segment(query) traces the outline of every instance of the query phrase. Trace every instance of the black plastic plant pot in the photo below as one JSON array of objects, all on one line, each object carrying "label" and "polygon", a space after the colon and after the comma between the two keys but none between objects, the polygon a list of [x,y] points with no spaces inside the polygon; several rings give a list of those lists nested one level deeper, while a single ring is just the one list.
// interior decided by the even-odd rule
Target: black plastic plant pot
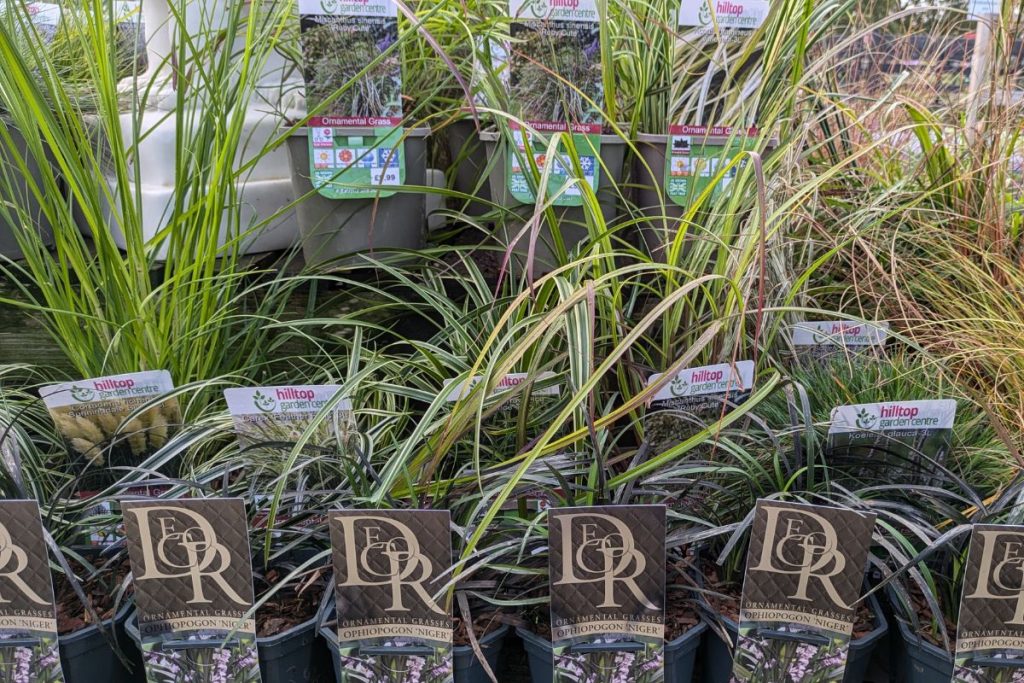
[{"label": "black plastic plant pot", "polygon": [[[471,646],[455,646],[453,652],[454,680],[458,683],[490,683],[490,679]],[[508,625],[504,625],[479,639],[479,643],[489,667],[498,675],[497,668],[498,659],[510,629]],[[334,676],[336,683],[341,683],[344,669],[341,661],[336,630],[325,626],[320,628],[320,634],[330,653],[334,668]]]},{"label": "black plastic plant pot", "polygon": [[[868,600],[868,606],[875,619],[875,628],[863,636],[852,641],[849,647],[844,683],[862,683],[867,677],[874,652],[888,633],[888,623],[876,598],[873,594]],[[711,628],[703,648],[703,675],[702,679],[704,683],[728,683],[732,676],[732,646],[724,641]],[[734,643],[738,634],[738,625],[733,621],[719,614],[718,618],[728,633],[730,640]],[[923,683],[924,679],[919,679],[919,683]],[[702,605],[707,608],[707,602]]]},{"label": "black plastic plant pot", "polygon": [[[7,145],[0,145],[0,160],[8,185],[3,189],[11,194],[0,197],[0,201],[23,212],[38,232],[40,240],[45,246],[52,246],[53,240],[52,227],[30,185],[42,186],[42,172],[37,161],[28,150],[28,145],[21,133],[6,120],[0,118],[0,125],[6,128],[11,137],[11,144],[16,150],[15,154]],[[24,229],[17,212],[12,211],[14,222],[8,220],[6,216],[0,214],[0,256],[19,260],[24,255],[18,242],[15,231]],[[27,174],[22,174],[18,166],[20,157],[27,164]]]},{"label": "black plastic plant pot", "polygon": [[[115,683],[132,683],[145,681],[140,652],[130,646],[126,627],[129,617],[133,612],[131,604],[125,604],[114,618],[103,621],[104,635],[96,624],[58,637],[62,669],[65,683],[95,683],[101,681]],[[132,669],[127,668],[106,638],[115,636],[115,641],[122,650],[122,654],[129,662]]]},{"label": "black plastic plant pot", "polygon": [[[484,131],[479,134],[485,145],[487,153],[491,197],[496,204],[514,211],[522,220],[506,218],[497,236],[506,247],[514,240],[536,208],[534,204],[525,204],[516,199],[508,189],[505,157],[509,146],[498,131]],[[602,216],[607,227],[613,225],[618,216],[619,200],[618,188],[620,183],[627,145],[623,139],[615,135],[602,135],[600,153],[602,166],[598,176],[596,193]],[[554,211],[562,240],[567,250],[586,239],[589,234],[583,207],[566,207],[554,206]],[[534,273],[542,274],[556,267],[552,238],[549,224],[546,220],[541,222],[534,255]],[[528,253],[528,235],[517,241],[513,251],[518,262],[522,264]]]},{"label": "black plastic plant pot", "polygon": [[478,133],[476,122],[471,117],[455,121],[444,128],[446,142],[453,167],[451,187],[457,192],[484,200],[480,202],[458,200],[459,210],[470,216],[479,216],[491,210],[487,204],[491,199],[491,191],[487,176],[487,168],[488,158],[485,146]]},{"label": "black plastic plant pot", "polygon": [[[665,644],[664,653],[666,683],[690,683],[693,679],[693,673],[697,658],[708,625],[702,621],[677,638]],[[553,647],[549,640],[523,628],[517,628],[517,634],[522,641],[527,654],[532,683],[551,683],[553,679]]]},{"label": "black plastic plant pot", "polygon": [[[426,199],[423,191],[409,191],[402,188],[387,197],[340,199],[329,199],[315,192],[310,177],[308,129],[300,127],[288,139],[288,150],[291,163],[293,192],[300,199],[296,208],[301,235],[303,255],[307,264],[320,263],[358,252],[372,250],[386,251],[396,249],[410,250],[421,249],[425,244],[426,220]],[[406,186],[426,186],[426,139],[430,132],[430,128],[415,128],[404,131],[405,181]],[[372,135],[372,129],[366,129],[365,134]]]},{"label": "black plastic plant pot", "polygon": [[927,641],[912,631],[904,621],[898,621],[901,648],[899,648],[894,666],[897,676],[893,679],[908,683],[931,683],[935,681],[948,681],[952,679],[953,671],[953,657],[943,649]]},{"label": "black plastic plant pot", "polygon": [[[316,630],[317,620],[313,618],[274,636],[257,638],[257,646],[261,675],[264,683],[295,683],[329,681],[330,656],[323,642],[317,636]],[[125,625],[126,632],[137,647],[141,650],[141,636],[138,629],[136,612],[132,612]]]}]

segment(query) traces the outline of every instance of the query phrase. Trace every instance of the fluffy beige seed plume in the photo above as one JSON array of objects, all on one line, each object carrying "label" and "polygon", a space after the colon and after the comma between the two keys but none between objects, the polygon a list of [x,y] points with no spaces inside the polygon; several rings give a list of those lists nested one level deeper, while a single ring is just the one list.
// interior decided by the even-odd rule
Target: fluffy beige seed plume
[{"label": "fluffy beige seed plume", "polygon": [[102,429],[106,437],[111,437],[116,433],[120,423],[120,417],[110,413],[105,412],[97,414],[96,418],[99,425]]},{"label": "fluffy beige seed plume", "polygon": [[142,423],[137,419],[133,419],[126,424],[124,431],[127,435],[129,445],[133,455],[139,456],[146,451],[146,435]]},{"label": "fluffy beige seed plume", "polygon": [[85,439],[78,437],[70,439],[71,446],[89,460],[91,464],[100,465],[104,464],[104,459],[102,450],[97,444]]},{"label": "fluffy beige seed plume", "polygon": [[150,415],[150,421],[149,440],[153,447],[159,448],[166,444],[168,433],[168,421],[158,406],[147,411]]},{"label": "fluffy beige seed plume", "polygon": [[96,444],[102,443],[105,439],[104,434],[94,421],[88,418],[77,416],[75,420],[78,435]]}]

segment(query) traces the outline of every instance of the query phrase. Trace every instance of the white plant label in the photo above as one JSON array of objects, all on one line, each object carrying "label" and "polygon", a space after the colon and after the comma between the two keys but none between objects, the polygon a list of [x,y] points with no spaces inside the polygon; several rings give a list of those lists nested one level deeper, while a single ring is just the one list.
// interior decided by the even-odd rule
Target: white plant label
[{"label": "white plant label", "polygon": [[[223,393],[239,439],[244,444],[267,442],[286,442],[298,440],[311,424],[319,413],[341,390],[341,385],[297,385],[293,386],[282,386],[226,389]],[[351,420],[351,402],[342,398],[335,406],[311,440],[314,444],[337,435],[336,418],[341,417],[347,425]]]},{"label": "white plant label", "polygon": [[140,404],[152,398],[173,390],[174,386],[168,371],[161,370],[133,373],[81,380],[82,381],[49,385],[40,389],[40,393],[48,409],[71,406],[78,408],[74,415],[94,414],[104,401],[134,401]]},{"label": "white plant label", "polygon": [[[652,402],[668,401],[688,397],[730,393],[737,394],[750,391],[754,385],[754,361],[746,360],[731,364],[727,363],[686,369],[682,370],[654,395]],[[663,377],[665,373],[657,373],[650,376],[647,381],[647,387],[651,386]]]},{"label": "white plant label", "polygon": [[769,0],[682,0],[677,17],[677,25],[682,28],[696,27],[708,32],[723,31],[735,29],[756,29],[763,24],[768,14],[769,8]]},{"label": "white plant label", "polygon": [[849,405],[837,407],[833,411],[829,434],[869,431],[878,432],[930,429],[952,429],[956,412],[956,402],[951,399],[938,400],[906,401]]},{"label": "white plant label", "polygon": [[872,346],[882,346],[888,337],[889,327],[888,323],[876,323],[841,321],[811,321],[801,322],[794,325],[792,335],[792,341],[795,346],[812,346],[827,345],[843,347]]},{"label": "white plant label", "polygon": [[997,15],[1001,13],[1001,4],[1000,0],[969,0],[968,7],[968,17],[973,20],[981,19]]},{"label": "white plant label", "polygon": [[[466,397],[484,378],[480,376],[475,376],[462,381],[451,379],[445,380],[444,387],[447,391],[446,402],[454,402]],[[530,395],[537,396],[560,396],[560,387],[556,385],[538,387],[537,385],[555,377],[555,373],[549,371],[533,376],[534,388]],[[527,373],[509,373],[503,377],[493,391],[493,395],[511,390],[532,378]]]}]

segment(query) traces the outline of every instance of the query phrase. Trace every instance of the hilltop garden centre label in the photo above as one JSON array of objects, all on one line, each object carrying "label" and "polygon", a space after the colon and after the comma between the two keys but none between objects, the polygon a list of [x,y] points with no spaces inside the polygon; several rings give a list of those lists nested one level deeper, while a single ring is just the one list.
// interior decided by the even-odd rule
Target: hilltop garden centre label
[{"label": "hilltop garden centre label", "polygon": [[195,681],[230,683],[257,683],[261,680],[257,652],[254,616],[250,614],[254,599],[247,521],[244,504],[240,498],[159,501],[126,501],[122,503],[129,554],[134,581],[139,633],[148,683],[185,683]]},{"label": "hilltop garden centre label", "polygon": [[579,681],[649,683],[664,680],[665,599],[666,595],[666,507],[659,505],[617,505],[611,506],[557,508],[548,511],[551,637],[553,649],[554,683],[574,683]]},{"label": "hilltop garden centre label", "polygon": [[949,399],[942,400],[900,401],[840,406],[833,410],[827,445],[831,464],[839,471],[863,484],[888,483],[929,482],[933,480],[934,462],[942,464],[951,447],[953,426],[956,413],[956,401]]},{"label": "hilltop garden centre label", "polygon": [[59,683],[63,680],[58,645],[56,610],[48,556],[38,505],[34,500],[0,500],[0,680],[7,682]]},{"label": "hilltop garden centre label", "polygon": [[[310,111],[326,102],[331,103],[308,121],[308,142],[311,180],[318,192],[326,198],[368,198],[390,196],[395,192],[386,188],[403,185],[405,178],[402,119],[402,84],[401,55],[398,49],[398,10],[394,0],[299,0],[300,23],[307,105]],[[383,59],[363,74],[364,69],[382,55]],[[344,92],[335,98],[334,94],[343,88]]]},{"label": "hilltop garden centre label", "polygon": [[161,396],[172,392],[174,388],[168,371],[148,371],[89,379],[43,387],[40,392],[45,404],[68,447],[81,492],[87,492],[110,484],[124,474],[112,469],[138,466],[165,444],[181,426],[182,419],[178,401],[172,397],[139,410]]},{"label": "hilltop garden centre label", "polygon": [[506,161],[506,175],[510,192],[520,203],[529,204],[536,202],[534,171],[539,171],[550,161],[550,174],[543,194],[558,206],[578,206],[582,204],[582,193],[578,185],[568,183],[571,177],[581,177],[592,188],[597,188],[600,170],[601,112],[604,102],[600,42],[600,21],[596,0],[511,0],[509,4],[511,44],[508,55],[510,98],[522,119],[538,133],[567,133],[578,156],[580,176],[562,144],[553,159],[548,160],[549,146],[531,132],[513,124],[514,140]]},{"label": "hilltop garden centre label", "polygon": [[1021,680],[1024,670],[1024,555],[1024,526],[980,525],[973,526],[958,617],[953,683],[997,683]]},{"label": "hilltop garden centre label", "polygon": [[761,26],[767,17],[769,9],[769,0],[683,0],[678,11],[677,24],[680,28],[698,28],[702,34],[720,33],[737,30],[752,30]]},{"label": "hilltop garden centre label", "polygon": [[834,320],[836,321],[808,321],[796,323],[792,330],[792,342],[796,358],[823,361],[842,355],[854,357],[880,351],[884,346],[888,337],[889,327],[887,323],[872,323]]},{"label": "hilltop garden centre label", "polygon": [[340,650],[339,682],[344,683],[451,683],[455,680],[452,656],[453,626],[450,597],[444,589],[452,561],[450,512],[435,510],[345,510],[330,513],[330,532],[333,554],[338,641]]},{"label": "hilltop garden centre label", "polygon": [[[266,387],[225,389],[224,395],[240,443],[247,447],[262,445],[286,446],[300,440],[316,421],[316,425],[308,436],[306,443],[312,446],[328,447],[354,429],[351,405],[348,400],[338,398],[341,385],[299,385]],[[328,405],[332,406],[318,423],[315,419]]]},{"label": "hilltop garden centre label", "polygon": [[752,527],[739,618],[739,633],[734,655],[733,681],[755,683],[840,683],[844,677],[856,614],[855,602],[860,598],[876,516],[838,508],[761,500],[757,503]]}]

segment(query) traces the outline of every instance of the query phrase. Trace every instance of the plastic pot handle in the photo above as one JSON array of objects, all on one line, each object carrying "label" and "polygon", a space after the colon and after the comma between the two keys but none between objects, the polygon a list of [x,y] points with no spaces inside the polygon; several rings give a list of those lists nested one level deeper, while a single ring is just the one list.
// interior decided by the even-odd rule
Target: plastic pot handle
[{"label": "plastic pot handle", "polygon": [[436,649],[425,646],[369,646],[369,647],[359,647],[359,654],[369,656],[418,656],[429,657],[436,653]]},{"label": "plastic pot handle", "polygon": [[570,645],[569,650],[572,653],[617,652],[633,652],[645,650],[646,644],[636,641],[620,641],[622,642],[604,643],[587,643]]},{"label": "plastic pot handle", "polygon": [[800,642],[818,646],[822,646],[826,645],[831,641],[826,637],[814,634],[802,633],[796,633],[787,631],[769,630],[758,630],[757,636],[763,638],[775,640],[790,641]]}]

